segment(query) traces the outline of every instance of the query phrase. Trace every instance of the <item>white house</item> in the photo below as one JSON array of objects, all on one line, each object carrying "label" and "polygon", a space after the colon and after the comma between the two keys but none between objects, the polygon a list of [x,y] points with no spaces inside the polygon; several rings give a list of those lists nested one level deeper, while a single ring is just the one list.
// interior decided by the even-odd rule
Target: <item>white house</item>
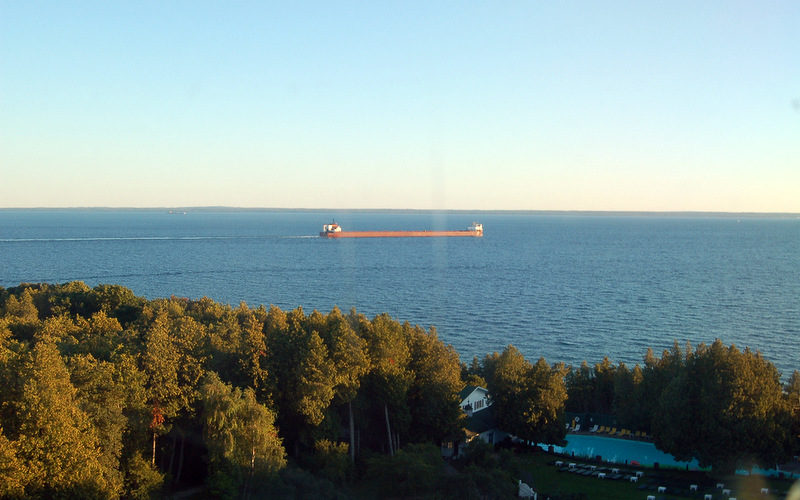
[{"label": "white house", "polygon": [[491,400],[488,389],[478,386],[468,386],[459,393],[460,405],[467,417],[464,423],[464,440],[443,443],[442,450],[442,456],[453,457],[459,456],[463,451],[464,446],[475,438],[479,438],[490,444],[496,444],[510,435],[497,429]]},{"label": "white house", "polygon": [[460,405],[463,411],[470,417],[473,413],[486,409],[491,403],[488,390],[479,386],[466,386],[459,394],[461,401]]}]

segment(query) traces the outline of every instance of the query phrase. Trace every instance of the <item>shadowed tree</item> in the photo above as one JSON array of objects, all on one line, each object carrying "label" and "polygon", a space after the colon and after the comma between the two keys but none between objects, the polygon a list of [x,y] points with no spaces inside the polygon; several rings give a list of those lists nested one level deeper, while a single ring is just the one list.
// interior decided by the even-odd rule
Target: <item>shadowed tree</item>
[{"label": "shadowed tree", "polygon": [[465,386],[471,385],[486,388],[487,384],[483,374],[484,372],[481,362],[478,356],[474,356],[469,366],[463,363],[462,362],[461,374]]},{"label": "shadowed tree", "polygon": [[407,322],[403,327],[410,349],[409,369],[414,377],[408,392],[408,403],[412,419],[411,432],[411,440],[418,442],[431,442],[439,444],[447,438],[456,438],[461,434],[459,423],[463,414],[459,406],[458,393],[462,387],[460,363],[458,355],[452,347],[443,343],[438,337],[435,329],[431,328],[430,334],[418,326],[412,327]]},{"label": "shadowed tree", "polygon": [[495,409],[498,426],[522,439],[536,442],[562,444],[566,433],[564,423],[564,411],[567,394],[564,379],[567,370],[563,365],[549,366],[543,358],[539,359],[535,365],[531,365],[514,346],[508,346],[500,355],[488,356],[485,363],[492,371],[488,378],[489,388]]},{"label": "shadowed tree", "polygon": [[[199,436],[200,430],[197,424],[197,403],[199,396],[201,380],[205,373],[208,356],[207,334],[203,325],[186,314],[173,320],[170,331],[170,335],[177,349],[179,358],[178,365],[178,385],[181,395],[177,416],[173,423],[172,442],[172,450],[167,471],[173,474],[176,482],[181,482],[184,459],[185,444],[187,435],[195,433]],[[172,469],[175,458],[176,448],[178,451],[176,468]]]},{"label": "shadowed tree", "polygon": [[253,390],[248,388],[243,391],[223,383],[213,371],[207,377],[202,389],[204,431],[204,438],[209,451],[210,480],[213,488],[223,496],[231,496],[236,491],[240,491],[243,498],[248,498],[253,479],[258,473],[273,474],[286,465],[285,451],[274,427],[274,414],[267,408],[256,401]]},{"label": "shadowed tree", "polygon": [[94,358],[106,361],[110,360],[114,351],[120,347],[121,340],[120,335],[123,330],[119,322],[116,318],[108,316],[105,311],[100,311],[91,316],[88,320],[78,316],[75,321],[77,329],[75,335],[77,343],[75,347],[75,352],[91,354]]},{"label": "shadowed tree", "polygon": [[641,400],[643,419],[642,426],[645,431],[651,433],[653,420],[659,412],[659,400],[660,396],[669,384],[682,371],[684,360],[683,353],[676,340],[671,350],[664,350],[660,359],[655,356],[652,349],[648,348],[644,358],[644,362],[642,386],[642,392],[646,397]]},{"label": "shadowed tree", "polygon": [[338,308],[334,308],[327,316],[325,326],[322,330],[322,338],[326,345],[332,362],[335,401],[348,406],[349,437],[350,443],[349,449],[351,462],[355,460],[355,440],[354,420],[352,404],[358,393],[362,379],[369,368],[369,361],[366,351],[366,342],[357,334],[348,321],[341,313]]},{"label": "shadowed tree", "polygon": [[356,322],[360,335],[366,340],[370,361],[370,370],[365,380],[365,390],[362,394],[367,411],[373,418],[373,422],[383,420],[385,427],[386,444],[389,455],[394,455],[399,435],[407,430],[410,418],[407,403],[407,393],[413,380],[413,374],[408,368],[410,353],[402,327],[387,314],[378,315],[370,322],[360,315],[351,314],[351,323]]},{"label": "shadowed tree", "polygon": [[566,405],[568,411],[577,413],[598,412],[595,406],[595,383],[593,371],[588,365],[586,361],[583,361],[580,367],[571,369],[567,375],[565,381],[568,393],[568,399]]},{"label": "shadowed tree", "polygon": [[734,346],[727,348],[718,340],[710,346],[701,345],[695,352],[688,355],[684,367],[666,388],[660,399],[660,412],[655,415],[653,433],[656,446],[682,460],[697,458],[701,466],[710,466],[716,471],[726,473],[733,472],[737,465],[749,466],[752,462],[769,465],[787,457],[782,443],[787,439],[784,413],[786,408],[777,370],[759,354],[748,350],[740,351]]},{"label": "shadowed tree", "polygon": [[334,394],[333,385],[334,368],[325,345],[316,330],[308,331],[305,327],[305,315],[300,307],[287,314],[273,305],[268,314],[265,329],[265,336],[267,347],[271,355],[268,371],[274,391],[274,401],[277,407],[279,428],[287,443],[294,451],[295,456],[299,454],[301,441],[310,446],[309,440],[311,431],[321,423]]},{"label": "shadowed tree", "polygon": [[614,390],[614,411],[620,426],[630,429],[640,429],[644,418],[642,401],[646,397],[642,392],[642,387],[643,373],[639,365],[635,365],[633,370],[628,370],[624,363],[620,363],[617,368],[615,377]]},{"label": "shadowed tree", "polygon": [[788,425],[789,429],[789,436],[787,448],[789,454],[793,456],[800,454],[800,372],[795,370],[786,385],[785,389],[787,404],[788,417],[790,420]]},{"label": "shadowed tree", "polygon": [[94,287],[90,293],[91,300],[96,304],[95,309],[102,311],[109,316],[117,319],[125,327],[137,319],[146,301],[144,298],[135,296],[132,290],[119,285],[113,285],[101,284]]},{"label": "shadowed tree", "polygon": [[616,367],[612,364],[607,356],[599,363],[595,364],[594,369],[594,407],[596,412],[607,414],[611,414],[613,411],[614,391],[615,387]]}]

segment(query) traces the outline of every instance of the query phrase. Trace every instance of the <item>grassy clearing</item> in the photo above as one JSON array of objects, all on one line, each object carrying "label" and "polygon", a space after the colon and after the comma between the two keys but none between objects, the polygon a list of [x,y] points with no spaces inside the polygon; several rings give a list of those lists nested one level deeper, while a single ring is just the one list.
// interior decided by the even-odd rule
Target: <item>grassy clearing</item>
[{"label": "grassy clearing", "polygon": [[[768,500],[785,498],[785,493],[793,486],[791,481],[768,478],[760,476],[732,476],[714,480],[707,473],[665,469],[658,470],[644,469],[644,477],[637,483],[621,480],[612,480],[583,476],[568,472],[560,472],[552,463],[556,457],[541,453],[524,453],[517,456],[521,463],[521,469],[532,479],[534,488],[545,495],[564,496],[584,494],[586,499],[597,500],[645,500],[649,494],[659,498],[680,500],[685,499],[702,499],[706,493],[712,494],[715,500],[727,498],[720,489],[715,488],[717,482],[723,483],[738,500]],[[695,493],[689,491],[689,484],[700,484],[699,492]],[[667,486],[666,493],[658,493],[656,488],[661,485]],[[761,493],[761,488],[769,488],[770,494],[766,495]],[[650,489],[640,489],[649,485]]]}]

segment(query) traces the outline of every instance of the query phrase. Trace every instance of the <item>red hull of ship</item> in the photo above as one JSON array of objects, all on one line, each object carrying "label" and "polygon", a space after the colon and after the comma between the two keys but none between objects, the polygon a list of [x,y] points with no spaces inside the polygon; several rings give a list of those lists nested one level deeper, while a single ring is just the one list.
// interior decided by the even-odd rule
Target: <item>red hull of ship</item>
[{"label": "red hull of ship", "polygon": [[388,237],[480,237],[484,234],[478,231],[459,230],[457,231],[352,231],[330,232],[321,232],[319,236],[329,238],[365,238]]}]

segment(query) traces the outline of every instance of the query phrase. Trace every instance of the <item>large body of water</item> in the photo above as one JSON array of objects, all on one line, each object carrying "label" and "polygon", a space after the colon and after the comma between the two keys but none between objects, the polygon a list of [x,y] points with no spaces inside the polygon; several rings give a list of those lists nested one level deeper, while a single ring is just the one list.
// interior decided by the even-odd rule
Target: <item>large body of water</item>
[{"label": "large body of water", "polygon": [[[465,362],[514,343],[528,358],[573,363],[600,361],[604,355],[629,364],[640,362],[648,346],[659,352],[678,342],[710,343],[717,339],[760,350],[787,377],[800,363],[800,217],[631,216],[473,213],[379,212],[195,211],[171,215],[165,210],[0,210],[0,286],[11,287],[23,282],[64,282],[78,279],[92,286],[101,283],[121,284],[148,298],[176,295],[194,298],[205,296],[224,303],[274,304],[284,308],[329,311],[334,305],[346,311],[353,307],[369,316],[385,312],[400,320],[427,327],[435,325],[443,341],[453,344]],[[315,235],[332,216],[347,230],[392,229],[463,229],[474,220],[484,223],[484,238],[320,239]]]}]

